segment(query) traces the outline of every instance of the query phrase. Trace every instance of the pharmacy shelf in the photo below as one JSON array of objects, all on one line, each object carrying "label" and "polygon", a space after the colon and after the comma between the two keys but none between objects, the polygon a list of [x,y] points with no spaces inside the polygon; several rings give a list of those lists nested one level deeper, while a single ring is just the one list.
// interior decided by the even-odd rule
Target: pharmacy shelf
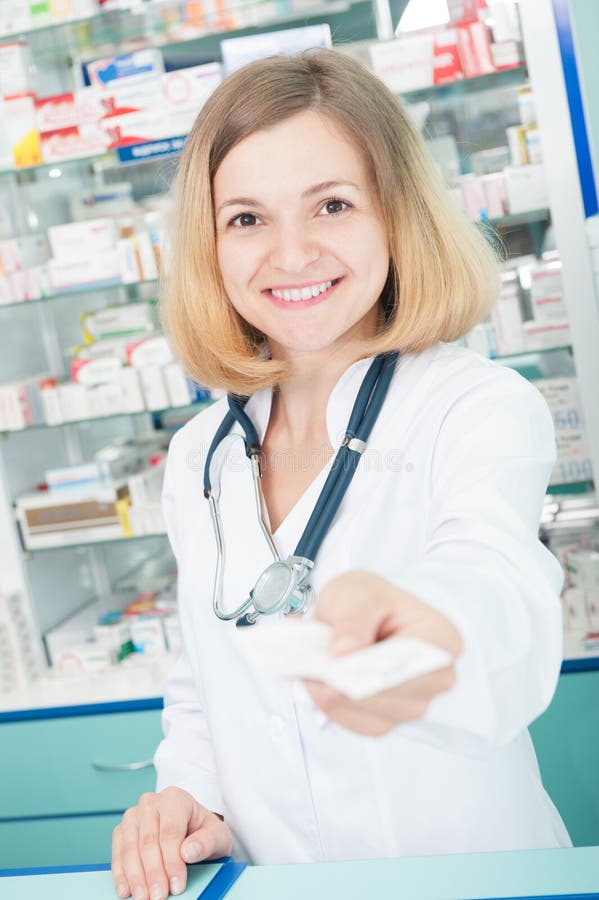
[{"label": "pharmacy shelf", "polygon": [[[28,166],[23,166],[15,168],[0,169],[0,176],[13,175],[19,175],[23,173],[40,173],[47,172],[50,177],[50,171],[63,168],[69,166],[86,163],[92,164],[104,159],[107,162],[116,166],[125,164],[119,162],[117,150],[109,150],[99,153],[77,157],[72,157],[67,159]],[[127,162],[126,165],[137,165],[145,163],[154,163],[164,159],[165,155],[158,156],[150,156]],[[132,146],[141,146],[141,144],[137,144]],[[170,140],[165,137],[164,141]],[[176,155],[176,152],[169,155]]]},{"label": "pharmacy shelf", "polygon": [[83,17],[65,17],[47,24],[23,29],[15,29],[9,32],[4,32],[0,34],[0,43],[13,41],[17,38],[25,37],[50,32],[55,32],[62,29],[67,29],[84,24],[90,23],[111,17],[127,15],[132,13],[128,10],[122,10],[115,9],[111,10],[99,11],[91,15]]},{"label": "pharmacy shelf", "polygon": [[481,220],[476,224],[485,225],[489,225],[498,230],[541,222],[548,222],[552,216],[549,208],[542,208],[541,209],[506,215],[498,218],[485,220]]},{"label": "pharmacy shelf", "polygon": [[116,537],[101,539],[83,541],[79,540],[71,543],[64,543],[42,547],[30,548],[24,547],[22,550],[23,556],[27,559],[31,559],[36,553],[46,553],[49,551],[58,551],[68,549],[93,547],[136,542],[159,538],[163,539],[167,537],[166,531],[139,535],[133,535],[129,537]]},{"label": "pharmacy shelf", "polygon": [[134,289],[147,285],[158,285],[158,279],[148,279],[125,283],[121,281],[113,281],[101,283],[96,283],[88,285],[80,285],[67,290],[47,295],[43,297],[20,301],[16,301],[0,304],[0,310],[7,308],[22,308],[41,303],[45,303],[84,295],[129,288]]},{"label": "pharmacy shelf", "polygon": [[508,69],[504,69],[484,75],[462,79],[403,92],[398,94],[406,103],[419,102],[435,96],[457,96],[480,90],[513,86],[520,86],[528,81],[528,73],[525,65],[518,65]]},{"label": "pharmacy shelf", "polygon": [[80,426],[87,426],[97,422],[103,422],[134,417],[144,415],[158,416],[168,414],[187,414],[194,415],[211,405],[215,401],[209,400],[176,407],[167,407],[155,410],[145,409],[134,412],[115,413],[107,416],[98,416],[66,421],[61,423],[51,425],[44,423],[30,425],[23,429],[17,429],[0,431],[0,434],[6,437],[15,434],[21,434],[26,432],[60,428],[73,425]]},{"label": "pharmacy shelf", "polygon": [[560,345],[560,346],[545,348],[534,350],[527,350],[517,353],[493,357],[493,361],[509,364],[510,361],[527,363],[535,357],[539,355],[543,355],[566,352],[572,354],[572,349],[571,345]]},{"label": "pharmacy shelf", "polygon": [[[14,40],[15,36],[35,38],[47,32],[53,32],[52,46],[46,51],[42,45],[39,52],[76,51],[90,55],[81,58],[83,62],[116,52],[125,53],[140,49],[173,47],[210,37],[254,29],[268,28],[295,22],[304,23],[306,19],[347,12],[356,0],[320,0],[310,3],[299,3],[296,9],[294,2],[266,4],[261,0],[252,3],[234,2],[223,11],[211,12],[204,7],[201,17],[176,20],[177,10],[183,6],[181,0],[160,0],[160,4],[145,1],[142,6],[134,11],[124,9],[99,11],[91,16],[63,20],[42,26],[15,31],[10,34],[0,35],[0,42]],[[163,15],[170,9],[175,15]]]}]

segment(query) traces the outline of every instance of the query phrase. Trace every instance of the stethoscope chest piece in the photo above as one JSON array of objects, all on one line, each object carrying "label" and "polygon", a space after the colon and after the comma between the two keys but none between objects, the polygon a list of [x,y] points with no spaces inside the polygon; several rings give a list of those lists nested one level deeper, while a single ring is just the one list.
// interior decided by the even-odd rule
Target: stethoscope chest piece
[{"label": "stethoscope chest piece", "polygon": [[267,615],[282,612],[286,614],[298,614],[306,612],[313,600],[313,591],[311,585],[302,583],[313,565],[311,560],[290,555],[287,559],[274,561],[260,575],[251,593],[251,598],[254,610],[247,614],[245,624],[249,624],[256,620],[260,614]]}]

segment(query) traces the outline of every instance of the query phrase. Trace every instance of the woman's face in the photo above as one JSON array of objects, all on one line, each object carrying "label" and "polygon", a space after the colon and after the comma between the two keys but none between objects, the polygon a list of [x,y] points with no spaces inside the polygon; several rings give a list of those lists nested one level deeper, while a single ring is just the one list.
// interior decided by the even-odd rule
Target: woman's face
[{"label": "woman's face", "polygon": [[272,127],[251,134],[234,147],[223,160],[214,178],[213,192],[218,260],[226,292],[235,309],[246,321],[267,335],[274,357],[285,357],[291,352],[318,351],[375,334],[378,314],[378,299],[385,283],[389,266],[389,249],[385,227],[378,215],[363,156],[331,121],[312,111],[303,111]]}]

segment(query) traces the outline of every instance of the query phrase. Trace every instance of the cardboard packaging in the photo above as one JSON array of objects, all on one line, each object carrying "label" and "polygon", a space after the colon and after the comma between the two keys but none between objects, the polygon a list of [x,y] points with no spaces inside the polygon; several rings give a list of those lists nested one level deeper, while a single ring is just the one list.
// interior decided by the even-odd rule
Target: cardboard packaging
[{"label": "cardboard packaging", "polygon": [[86,69],[91,84],[98,87],[105,87],[123,79],[140,79],[155,76],[159,76],[165,71],[162,56],[159,50],[150,48],[135,51],[131,53],[112,56],[96,60],[87,64]]},{"label": "cardboard packaging", "polygon": [[37,128],[33,95],[27,95],[6,98],[4,102],[3,115],[4,124],[14,161],[14,165],[18,168],[41,164],[43,160],[39,132]]},{"label": "cardboard packaging", "polygon": [[54,130],[42,132],[40,136],[43,161],[47,163],[56,162],[104,153],[109,149],[109,141],[105,132],[96,122],[89,122]]},{"label": "cardboard packaging", "polygon": [[30,69],[31,63],[29,46],[25,40],[0,44],[0,95],[6,97],[32,93],[33,87],[30,78]]},{"label": "cardboard packaging", "polygon": [[549,199],[545,171],[543,165],[527,165],[515,167],[507,167],[504,171],[510,213],[514,214],[542,209],[549,205]]},{"label": "cardboard packaging", "polygon": [[401,93],[428,87],[433,84],[433,58],[434,38],[431,33],[373,44],[369,47],[372,68],[394,93]]}]

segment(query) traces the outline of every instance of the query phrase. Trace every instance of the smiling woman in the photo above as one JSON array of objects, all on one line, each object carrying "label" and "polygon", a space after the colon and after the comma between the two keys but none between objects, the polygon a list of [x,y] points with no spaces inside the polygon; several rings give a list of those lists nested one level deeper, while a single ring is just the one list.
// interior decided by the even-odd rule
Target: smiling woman
[{"label": "smiling woman", "polygon": [[[498,286],[494,254],[476,228],[453,203],[436,174],[417,132],[394,96],[372,73],[354,59],[332,50],[313,50],[288,58],[271,58],[250,64],[226,79],[202,109],[186,142],[177,181],[177,217],[169,274],[163,289],[163,322],[190,374],[200,382],[246,394],[281,382],[291,371],[275,343],[316,350],[351,329],[364,357],[396,349],[420,351],[439,340],[452,341],[468,331],[490,309]],[[318,289],[318,297],[301,295],[306,288]]]},{"label": "smiling woman", "polygon": [[[189,421],[170,441],[162,502],[168,534],[177,559],[182,653],[165,686],[164,737],[154,757],[158,788],[126,812],[113,837],[113,875],[121,898],[161,900],[184,889],[187,863],[233,854],[260,864],[568,846],[569,837],[539,778],[527,725],[547,706],[554,690],[561,660],[560,563],[538,539],[539,514],[556,450],[551,416],[540,393],[516,373],[452,342],[490,309],[499,281],[493,253],[473,224],[452,204],[405,112],[383,84],[357,62],[331,49],[253,62],[226,79],[201,110],[181,158],[174,240],[162,312],[178,353],[193,378],[230,393]],[[302,641],[301,614],[313,619],[329,656],[354,655],[336,663],[365,670],[381,650],[405,667],[406,641],[418,659],[418,674],[350,697],[330,684]],[[303,681],[278,679],[243,652],[236,623],[272,640],[284,615],[293,635],[289,653],[277,643],[273,655],[301,661]],[[441,661],[433,671],[421,665],[430,649]],[[227,452],[242,440],[240,457]]]}]

